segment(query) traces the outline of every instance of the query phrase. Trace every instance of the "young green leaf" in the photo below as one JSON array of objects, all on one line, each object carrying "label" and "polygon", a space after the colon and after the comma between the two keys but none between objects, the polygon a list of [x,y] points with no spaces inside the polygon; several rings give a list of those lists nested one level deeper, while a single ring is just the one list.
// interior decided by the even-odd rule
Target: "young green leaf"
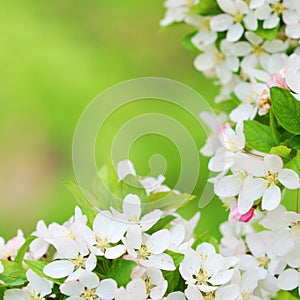
[{"label": "young green leaf", "polygon": [[126,286],[129,281],[131,280],[130,276],[133,268],[138,265],[134,261],[122,259],[123,258],[118,258],[113,261],[112,265],[108,271],[107,274],[107,278],[111,278],[115,280],[118,284],[118,286]]},{"label": "young green leaf", "polygon": [[194,33],[191,33],[187,35],[183,38],[181,42],[183,46],[187,49],[191,51],[193,51],[197,53],[198,53],[202,52],[196,47],[194,45],[191,40],[193,37],[197,32],[192,32]]},{"label": "young green leaf", "polygon": [[14,262],[21,264],[28,249],[32,241],[38,237],[35,236],[30,236],[26,238],[26,240],[22,246],[19,250],[17,255],[14,260]]},{"label": "young green leaf", "polygon": [[292,137],[290,143],[291,141],[291,147],[297,150],[300,150],[300,135],[296,135]]},{"label": "young green leaf", "polygon": [[168,293],[172,293],[170,292],[178,291],[177,287],[182,279],[181,278],[178,268],[176,270],[172,271],[162,271],[164,277],[168,282],[167,294]]},{"label": "young green leaf", "polygon": [[289,147],[282,145],[278,145],[280,146],[272,147],[269,153],[271,154],[275,154],[282,157],[289,157],[290,154],[292,149],[288,148]]},{"label": "young green leaf", "polygon": [[270,91],[271,97],[271,104],[276,118],[281,126],[286,130],[294,134],[300,134],[300,101],[296,100],[288,89],[284,89],[279,87],[272,87]]},{"label": "young green leaf", "polygon": [[1,262],[4,268],[4,270],[0,275],[0,282],[2,281],[5,286],[12,287],[23,285],[27,282],[26,274],[26,270],[18,263],[13,261],[1,260]]},{"label": "young green leaf", "polygon": [[169,223],[175,219],[175,217],[171,215],[167,215],[161,219],[148,230],[147,233],[151,235],[152,234],[166,227]]},{"label": "young green leaf", "polygon": [[252,149],[257,150],[261,152],[268,153],[270,152],[271,148],[277,146],[272,136],[271,130],[269,126],[264,125],[255,120],[251,121],[250,120],[248,121],[244,121],[244,132],[246,140],[246,146]]},{"label": "young green leaf", "polygon": [[192,7],[190,11],[190,14],[199,14],[203,16],[208,15],[214,15],[222,12],[219,7],[216,0],[200,0],[198,4]]},{"label": "young green leaf", "polygon": [[293,170],[299,174],[300,176],[300,150],[299,150],[296,155],[296,156],[287,163],[285,164],[285,168],[289,168]]},{"label": "young green leaf", "polygon": [[40,261],[24,260],[25,264],[33,271],[38,275],[43,278],[47,279],[59,285],[63,283],[65,279],[64,278],[60,279],[58,279],[52,278],[44,274],[43,270],[44,268],[48,263],[44,261]]},{"label": "young green leaf", "polygon": [[254,33],[259,36],[266,40],[267,40],[271,41],[275,39],[277,35],[279,29],[279,25],[271,29],[267,29],[263,28],[262,21],[260,21],[258,26],[257,30],[252,33]]}]

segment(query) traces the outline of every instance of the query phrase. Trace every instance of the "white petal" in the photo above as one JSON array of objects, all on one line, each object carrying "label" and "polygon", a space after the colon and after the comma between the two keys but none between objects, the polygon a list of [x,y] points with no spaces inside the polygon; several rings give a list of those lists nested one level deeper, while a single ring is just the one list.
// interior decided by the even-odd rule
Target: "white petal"
[{"label": "white petal", "polygon": [[226,39],[231,42],[234,42],[239,40],[243,34],[244,30],[244,28],[240,23],[236,23],[236,24],[230,26],[227,32]]},{"label": "white petal", "polygon": [[251,12],[246,16],[245,16],[243,20],[246,28],[249,30],[253,30],[254,31],[256,30],[258,26],[258,22],[256,17],[254,13],[255,12]]},{"label": "white petal", "polygon": [[290,89],[299,94],[300,93],[300,89],[299,78],[300,72],[299,70],[295,70],[291,68],[290,70],[289,68],[286,74],[286,79],[287,85],[288,85]]},{"label": "white petal", "polygon": [[98,288],[97,287],[96,294],[102,299],[109,300],[114,299],[117,289],[117,283],[112,279],[105,279],[101,281]]},{"label": "white petal", "polygon": [[300,38],[300,27],[299,23],[295,23],[297,24],[291,24],[286,26],[286,28],[285,32],[287,36],[293,39],[296,39]]},{"label": "white petal", "polygon": [[43,270],[43,271],[47,276],[55,278],[61,278],[65,277],[69,275],[73,272],[74,266],[70,261],[62,260],[59,260],[52,262],[45,266]]},{"label": "white petal", "polygon": [[250,0],[249,8],[251,9],[255,9],[263,5],[264,5],[265,1],[266,0]]},{"label": "white petal", "polygon": [[28,289],[30,285],[31,286],[41,294],[41,297],[50,294],[52,289],[50,284],[49,281],[46,280],[37,275],[36,273],[29,269],[26,273],[26,276],[29,282]]},{"label": "white petal", "polygon": [[273,14],[263,22],[263,28],[266,29],[270,29],[275,28],[278,24],[280,20],[278,16],[275,14]]},{"label": "white petal", "polygon": [[208,70],[214,67],[214,61],[212,59],[211,55],[207,53],[205,53],[197,56],[194,62],[194,65],[197,70],[202,71]]},{"label": "white petal", "polygon": [[291,189],[297,189],[300,187],[299,178],[298,174],[294,171],[290,169],[283,169],[279,171],[278,175],[278,179],[286,188]]},{"label": "white petal", "polygon": [[272,53],[280,52],[285,51],[288,47],[289,46],[288,43],[286,43],[280,40],[274,39],[276,40],[270,41],[265,41],[265,43],[263,45],[263,50],[264,48],[267,52]]},{"label": "white petal", "polygon": [[156,209],[145,215],[141,218],[140,225],[142,230],[145,231],[149,230],[157,221],[158,223],[158,221],[162,215],[163,214],[161,210],[157,209]]},{"label": "white petal", "polygon": [[174,262],[171,256],[165,253],[162,253],[158,255],[153,255],[149,258],[149,262],[153,265],[153,267],[163,270],[165,270],[172,271],[176,269]]},{"label": "white petal", "polygon": [[256,9],[255,13],[257,18],[261,20],[264,20],[269,17],[272,11],[269,5],[268,4],[264,4],[266,5],[263,5]]},{"label": "white petal", "polygon": [[221,285],[226,283],[230,281],[233,275],[234,271],[233,269],[229,270],[219,272],[208,281],[213,285]]},{"label": "white petal", "polygon": [[80,283],[85,287],[92,289],[97,287],[99,283],[99,279],[97,275],[89,271],[85,271],[84,269],[81,274],[79,280]]},{"label": "white petal", "polygon": [[297,287],[298,287],[299,283],[299,274],[296,270],[292,269],[288,269],[279,275],[277,283],[279,288],[285,290],[292,290]]},{"label": "white petal", "polygon": [[125,161],[120,161],[117,166],[117,172],[119,179],[119,180],[123,180],[126,176],[130,174],[136,176],[136,173],[133,164],[130,160],[123,160]]},{"label": "white petal", "polygon": [[230,115],[230,119],[235,122],[238,122],[246,120],[252,119],[253,113],[256,109],[253,104],[240,104],[237,108],[231,111]]},{"label": "white petal", "polygon": [[230,285],[222,287],[219,288],[216,292],[215,296],[215,300],[226,300],[239,299],[237,298],[240,294],[240,290],[239,286],[234,284],[230,284]]},{"label": "white petal", "polygon": [[243,180],[241,177],[234,175],[228,175],[230,176],[226,176],[221,179],[219,184],[214,187],[216,187],[215,192],[218,196],[223,198],[226,197],[232,197],[238,194],[242,188]]},{"label": "white petal", "polygon": [[224,31],[228,30],[231,25],[232,25],[233,21],[232,17],[226,14],[221,14],[211,18],[210,23],[211,29],[214,31]]},{"label": "white petal", "polygon": [[125,253],[126,251],[126,247],[123,245],[116,245],[118,246],[107,248],[106,249],[105,254],[104,256],[108,259],[115,259],[119,257]]},{"label": "white petal", "polygon": [[86,270],[91,271],[96,267],[97,261],[96,256],[92,253],[91,253],[85,262],[85,268]]},{"label": "white petal", "polygon": [[26,300],[28,299],[28,295],[23,290],[19,289],[8,289],[7,291],[6,289],[4,296],[4,300]]},{"label": "white petal", "polygon": [[151,253],[155,254],[159,254],[166,250],[169,246],[171,242],[171,236],[170,232],[166,229],[163,229],[151,235],[147,241],[146,244]]},{"label": "white petal", "polygon": [[279,187],[277,186],[272,186],[268,188],[264,193],[262,201],[262,209],[267,210],[272,210],[276,208],[280,203],[281,199],[281,191]]},{"label": "white petal", "polygon": [[245,35],[246,39],[254,45],[261,45],[259,44],[263,43],[264,40],[259,36],[251,32],[246,32]]},{"label": "white petal", "polygon": [[267,154],[266,156],[265,154],[264,161],[266,170],[271,172],[275,173],[279,172],[282,168],[283,167],[283,163],[282,159],[278,156],[273,154]]},{"label": "white petal", "polygon": [[229,14],[233,14],[237,13],[237,11],[234,1],[230,0],[217,0],[217,2],[220,8],[225,12]]},{"label": "white petal", "polygon": [[235,55],[240,56],[244,56],[248,55],[251,51],[251,46],[248,42],[242,41],[243,42],[238,42],[234,44],[233,43],[232,49],[232,53]]},{"label": "white petal", "polygon": [[65,295],[70,296],[81,295],[84,291],[84,287],[80,282],[76,281],[72,281],[72,282],[63,283],[60,287],[60,291]]},{"label": "white petal", "polygon": [[141,203],[140,198],[136,195],[132,194],[128,194],[124,199],[123,204],[123,211],[126,216],[131,217],[138,219],[140,218],[141,212]]},{"label": "white petal", "polygon": [[167,297],[166,300],[186,300],[184,293],[180,292],[174,292],[170,293]]}]

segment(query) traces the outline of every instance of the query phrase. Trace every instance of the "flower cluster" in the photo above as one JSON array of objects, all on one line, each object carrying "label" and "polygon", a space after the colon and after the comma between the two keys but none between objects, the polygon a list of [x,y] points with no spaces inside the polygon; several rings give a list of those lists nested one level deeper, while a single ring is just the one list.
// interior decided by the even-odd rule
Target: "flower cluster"
[{"label": "flower cluster", "polygon": [[225,256],[233,256],[238,259],[237,268],[242,272],[230,281],[235,286],[227,287],[230,294],[241,292],[240,299],[271,299],[280,290],[294,290],[299,287],[299,226],[298,201],[296,193],[286,199],[288,207],[295,207],[296,212],[286,210],[283,200],[286,190],[298,190],[300,186],[299,178],[300,170],[300,42],[300,2],[296,0],[232,0],[170,1],[166,0],[165,4],[167,11],[160,25],[167,26],[173,23],[186,23],[197,30],[186,37],[183,42],[188,48],[198,52],[194,62],[195,68],[207,76],[216,79],[216,84],[220,86],[220,92],[215,100],[217,108],[223,112],[218,115],[202,111],[199,116],[210,132],[206,142],[200,151],[203,155],[210,157],[208,167],[212,174],[209,182],[214,185],[214,191],[226,208],[230,210],[229,221],[220,226],[223,237],[220,244],[220,253]]}]

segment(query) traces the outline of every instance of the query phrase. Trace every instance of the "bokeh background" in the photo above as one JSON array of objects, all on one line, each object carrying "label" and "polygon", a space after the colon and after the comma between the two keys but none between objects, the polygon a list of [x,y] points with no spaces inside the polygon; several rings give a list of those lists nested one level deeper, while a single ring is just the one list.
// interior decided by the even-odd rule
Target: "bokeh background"
[{"label": "bokeh background", "polygon": [[[69,1],[54,0],[48,1],[42,0],[12,1],[2,1],[0,24],[1,37],[0,58],[0,97],[1,101],[0,114],[0,236],[12,237],[20,227],[27,234],[34,230],[36,222],[40,219],[45,219],[47,223],[55,221],[64,222],[73,212],[75,202],[73,197],[63,184],[64,180],[75,180],[72,168],[72,139],[76,123],[85,107],[100,92],[116,83],[129,79],[146,76],[166,77],[180,81],[200,92],[211,104],[218,90],[212,83],[193,68],[192,63],[195,53],[190,52],[181,45],[180,40],[192,29],[182,26],[173,26],[167,29],[160,28],[159,21],[164,15],[163,1],[113,0],[107,1],[85,0]],[[204,144],[205,133],[190,116],[174,107],[154,107],[153,103],[146,103],[125,109],[111,120],[106,132],[98,142],[99,149],[97,155],[99,166],[109,158],[109,146],[111,138],[123,122],[142,112],[161,111],[167,113],[179,121],[189,130],[199,148]],[[130,156],[136,166],[138,172],[142,175],[149,173],[148,160],[155,152],[165,157],[167,163],[166,182],[170,186],[174,185],[180,172],[180,156],[173,145],[161,137],[148,135],[134,144]],[[218,224],[227,217],[218,199],[214,199],[208,206],[201,210],[202,216],[198,231],[208,230],[218,237]],[[201,176],[194,192],[198,196],[204,187],[208,160],[198,155],[201,162]],[[192,216],[199,209],[197,200],[180,210],[185,217]]]}]

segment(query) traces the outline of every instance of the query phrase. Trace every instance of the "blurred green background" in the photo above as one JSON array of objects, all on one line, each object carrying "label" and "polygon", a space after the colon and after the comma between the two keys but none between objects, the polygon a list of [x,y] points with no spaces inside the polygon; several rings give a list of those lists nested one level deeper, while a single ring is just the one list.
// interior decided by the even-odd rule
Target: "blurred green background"
[{"label": "blurred green background", "polygon": [[[26,0],[2,1],[1,18],[0,78],[1,82],[0,135],[0,197],[1,201],[0,222],[0,234],[6,238],[13,236],[18,228],[22,228],[26,234],[30,233],[39,219],[45,219],[47,223],[55,221],[63,222],[72,214],[75,203],[74,198],[64,186],[62,181],[74,179],[72,164],[72,138],[76,123],[87,104],[104,89],[124,80],[146,76],[155,76],[171,78],[184,83],[200,92],[211,103],[218,90],[212,84],[193,68],[192,63],[195,54],[185,50],[179,41],[192,29],[182,26],[174,26],[167,30],[159,28],[159,21],[164,15],[163,0],[158,0],[145,2],[136,0],[118,1],[92,1]],[[123,122],[142,112],[161,111],[175,118],[189,130],[199,148],[203,145],[205,136],[199,125],[187,114],[174,107],[156,107],[146,102],[125,110],[111,121],[109,128],[98,144],[100,150],[97,156],[99,166],[109,158],[109,142],[115,131]],[[148,161],[152,154],[159,153],[167,159],[166,183],[171,186],[175,184],[180,172],[180,157],[174,146],[160,136],[149,136],[137,141],[129,156],[135,163],[138,173],[143,175],[148,173]],[[219,221],[227,219],[219,200],[215,200],[203,210],[199,230],[208,230],[217,235]],[[200,195],[205,183],[202,178],[207,176],[207,159],[199,156],[201,163],[201,175],[194,193]],[[195,201],[180,211],[189,218],[198,210],[198,202]]]}]

